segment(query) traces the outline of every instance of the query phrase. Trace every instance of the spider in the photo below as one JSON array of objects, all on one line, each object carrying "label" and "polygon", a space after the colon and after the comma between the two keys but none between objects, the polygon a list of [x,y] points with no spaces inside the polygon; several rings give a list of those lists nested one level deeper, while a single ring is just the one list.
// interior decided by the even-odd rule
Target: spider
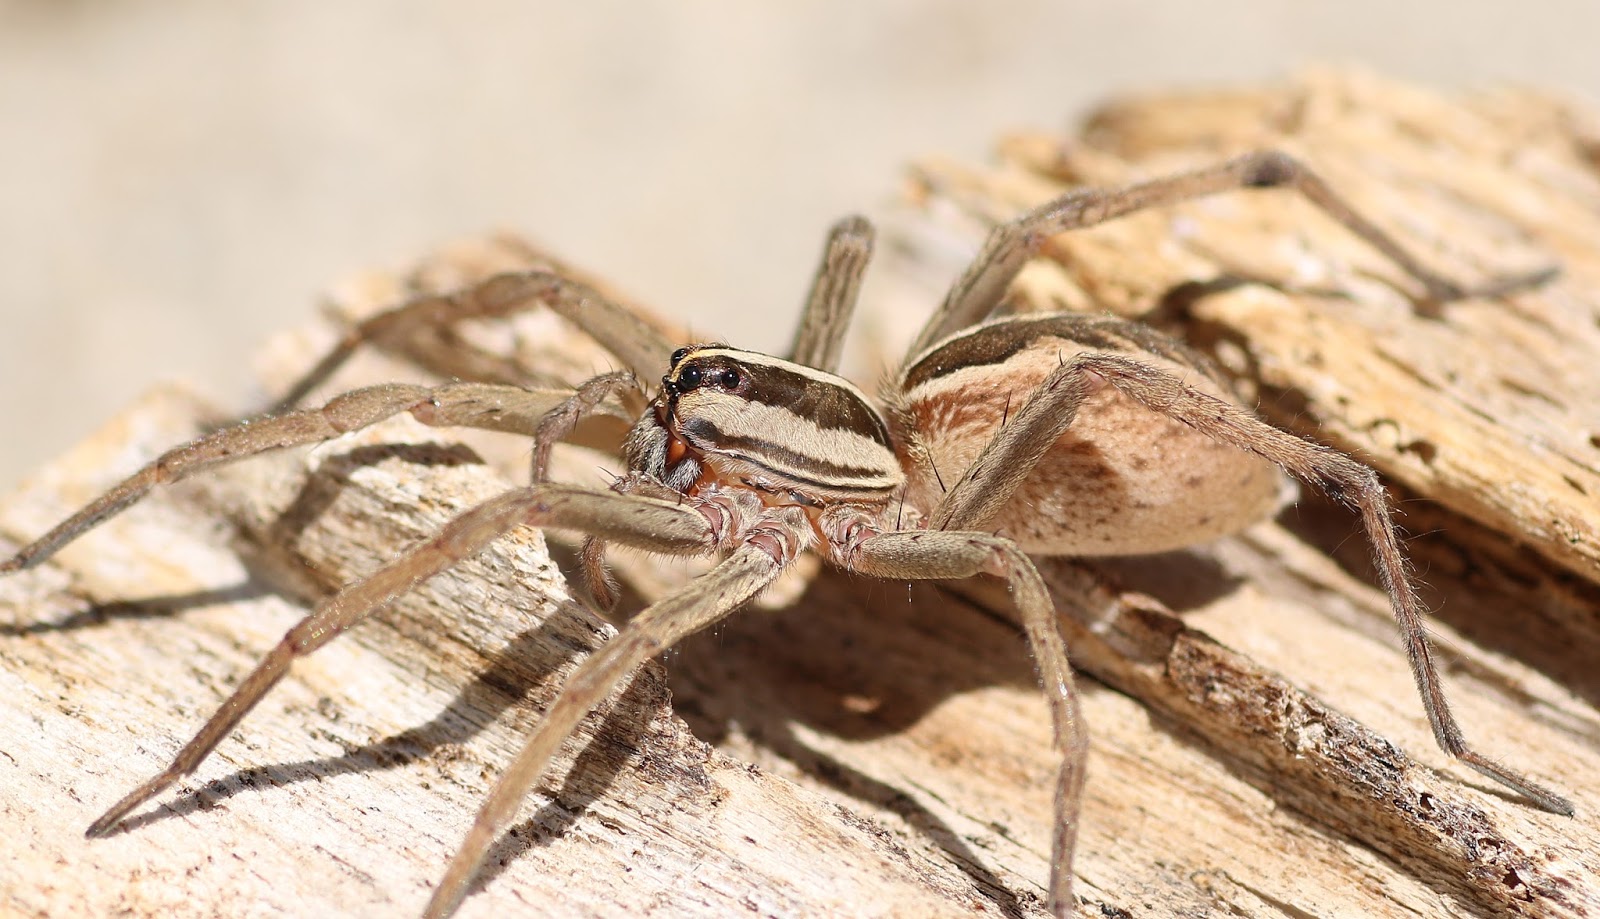
[{"label": "spider", "polygon": [[[712,570],[647,607],[578,667],[494,787],[424,913],[446,917],[460,904],[488,851],[580,720],[648,659],[736,611],[809,549],[852,572],[898,581],[996,575],[1007,583],[1036,663],[1058,750],[1049,906],[1060,917],[1072,911],[1072,862],[1088,739],[1051,596],[1029,555],[1117,555],[1161,552],[1232,534],[1278,507],[1282,468],[1354,508],[1365,529],[1435,737],[1444,751],[1550,812],[1573,814],[1567,799],[1468,747],[1446,701],[1384,491],[1375,473],[1350,457],[1272,427],[1241,405],[1209,360],[1146,326],[1122,319],[1071,314],[995,315],[1016,273],[1051,235],[1230,189],[1294,188],[1422,283],[1428,303],[1514,293],[1546,282],[1552,269],[1463,286],[1432,272],[1292,156],[1265,150],[1207,168],[1116,189],[1074,191],[997,227],[919,334],[878,405],[835,371],[873,239],[865,219],[846,218],[831,235],[788,357],[783,359],[712,342],[677,347],[634,314],[580,283],[546,272],[505,273],[448,296],[425,296],[359,322],[266,416],[215,431],[159,457],[1,564],[0,574],[27,569],[162,484],[269,450],[321,442],[405,412],[428,424],[508,430],[533,437],[532,482],[465,511],[432,537],[320,603],[272,649],[165,769],[116,803],[87,830],[96,837],[198,766],[287,672],[291,665],[415,585],[461,561],[521,524],[581,532],[580,575],[596,604],[610,607],[618,596],[603,561],[612,541],[664,555],[719,555]],[[354,390],[311,410],[295,407],[363,344],[384,344],[468,318],[503,317],[539,305],[551,308],[610,350],[624,366],[559,393],[480,381],[426,386],[390,384]],[[627,471],[605,492],[547,481],[550,450],[595,411],[634,417],[621,449]],[[653,397],[641,383],[661,375]]]}]

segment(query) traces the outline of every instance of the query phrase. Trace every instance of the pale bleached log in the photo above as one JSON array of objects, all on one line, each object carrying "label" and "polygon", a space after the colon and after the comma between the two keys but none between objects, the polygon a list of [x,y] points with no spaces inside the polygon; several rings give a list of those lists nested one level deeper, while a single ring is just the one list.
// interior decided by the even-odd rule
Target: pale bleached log
[{"label": "pale bleached log", "polygon": [[[1266,194],[1237,196],[1051,243],[1070,268],[1036,265],[1024,282],[1027,298],[1145,309],[1182,282],[1232,273],[1339,291],[1333,298],[1255,284],[1186,302],[1176,317],[1291,424],[1316,423],[1443,509],[1407,503],[1408,521],[1444,528],[1417,542],[1431,589],[1444,598],[1447,677],[1469,739],[1576,797],[1577,818],[1546,816],[1509,799],[1435,750],[1379,594],[1340,561],[1362,553],[1348,520],[1319,501],[1215,547],[1110,566],[1050,565],[1068,626],[1080,666],[1094,750],[1076,868],[1084,915],[1588,915],[1599,914],[1595,660],[1597,598],[1588,539],[1595,508],[1577,499],[1594,473],[1594,325],[1597,192],[1576,113],[1535,95],[1451,101],[1365,77],[1314,75],[1282,89],[1118,106],[1076,146],[1035,136],[1008,144],[999,168],[929,166],[920,173],[927,213],[901,222],[865,323],[882,344],[907,334],[910,294],[935,287],[982,227],[939,201],[984,218],[1010,213],[1051,190],[1063,172],[1107,182],[1211,160],[1240,145],[1290,146],[1441,264],[1473,273],[1560,257],[1568,277],[1541,294],[1413,316],[1393,271],[1299,206]],[[572,607],[536,533],[519,532],[302,664],[199,772],[109,840],[83,840],[86,822],[166,759],[310,600],[418,539],[455,511],[525,475],[526,442],[455,436],[402,421],[310,452],[258,460],[171,490],[112,522],[40,571],[2,580],[0,806],[12,831],[0,873],[3,911],[27,914],[403,914],[419,909],[489,785],[570,665],[607,627]],[[512,909],[562,915],[1037,915],[1047,868],[1050,758],[1047,723],[1024,647],[994,586],[916,587],[825,574],[782,591],[645,671],[610,715],[594,720],[528,806],[462,915]],[[204,413],[183,393],[153,393],[0,504],[0,539],[20,542],[194,428]],[[532,367],[566,379],[608,363],[547,316],[413,342],[402,357],[366,355],[330,388],[445,371],[516,377]],[[402,279],[378,275],[341,289],[344,315],[539,257],[506,239],[452,249]],[[336,332],[332,325],[290,335],[267,352],[267,387],[277,390]],[[621,555],[623,571],[645,596],[687,573]],[[568,480],[596,484],[595,455],[573,451],[560,461]]]}]

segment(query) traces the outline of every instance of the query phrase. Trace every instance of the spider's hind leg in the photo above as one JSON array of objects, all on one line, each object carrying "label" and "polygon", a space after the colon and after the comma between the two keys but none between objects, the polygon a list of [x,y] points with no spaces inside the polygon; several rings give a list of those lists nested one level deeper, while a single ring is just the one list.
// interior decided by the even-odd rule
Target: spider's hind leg
[{"label": "spider's hind leg", "polygon": [[1236,157],[1219,164],[1118,188],[1078,188],[993,228],[978,254],[951,287],[944,301],[925,325],[909,352],[914,356],[951,333],[982,321],[994,311],[1023,267],[1056,234],[1089,227],[1139,211],[1168,206],[1225,192],[1264,188],[1287,188],[1296,191],[1421,283],[1427,302],[1438,303],[1464,299],[1498,297],[1537,287],[1560,273],[1556,267],[1492,277],[1475,284],[1458,281],[1432,270],[1389,233],[1355,209],[1307,164],[1279,150],[1261,150]]},{"label": "spider's hind leg", "polygon": [[1151,412],[1179,421],[1213,440],[1259,456],[1345,503],[1359,513],[1435,738],[1443,751],[1552,812],[1571,815],[1574,807],[1566,798],[1470,748],[1448,704],[1424,628],[1425,610],[1409,574],[1385,492],[1374,471],[1342,453],[1273,427],[1247,410],[1189,385],[1172,373],[1127,355],[1091,351],[1072,357],[1050,374],[1014,417],[996,432],[979,456],[930,516],[930,529],[981,528],[1003,508],[1074,419],[1088,394],[1108,384]]},{"label": "spider's hind leg", "polygon": [[1128,359],[1112,356],[1095,356],[1092,366],[1112,385],[1148,409],[1177,419],[1214,439],[1261,456],[1353,509],[1360,517],[1418,689],[1436,741],[1445,752],[1484,775],[1521,794],[1537,807],[1571,817],[1575,808],[1567,798],[1469,747],[1448,703],[1425,629],[1425,608],[1412,581],[1387,496],[1375,471],[1348,456],[1274,427],[1244,409],[1195,390],[1169,374]]},{"label": "spider's hind leg", "polygon": [[1070,916],[1073,909],[1071,868],[1084,786],[1088,739],[1064,639],[1058,627],[1054,605],[1037,569],[1016,544],[1005,538],[981,532],[915,530],[868,535],[844,547],[840,554],[847,568],[864,574],[891,579],[955,579],[987,573],[1003,576],[1010,585],[1013,601],[1019,611],[1051,715],[1054,743],[1061,756],[1054,795],[1054,822],[1051,840],[1051,870],[1048,890],[1049,906],[1054,916]]}]

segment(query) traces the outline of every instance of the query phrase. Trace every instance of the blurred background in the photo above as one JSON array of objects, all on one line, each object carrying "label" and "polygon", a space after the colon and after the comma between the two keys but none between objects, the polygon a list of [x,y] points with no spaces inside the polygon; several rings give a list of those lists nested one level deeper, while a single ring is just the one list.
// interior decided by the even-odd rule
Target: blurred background
[{"label": "blurred background", "polygon": [[249,359],[268,333],[306,320],[327,286],[358,268],[401,264],[438,242],[499,227],[522,231],[699,330],[757,348],[785,342],[828,222],[849,211],[875,212],[891,199],[906,161],[931,152],[981,158],[997,134],[1019,126],[1063,129],[1092,104],[1117,93],[1274,79],[1308,63],[1353,63],[1446,88],[1511,83],[1551,86],[1591,100],[1600,94],[1600,5],[1579,0],[1513,5],[1495,0],[1290,4],[1261,0],[1177,2],[895,0],[766,5],[656,0],[626,2],[316,0],[0,0],[0,490],[56,454],[160,378],[183,378],[239,408],[256,404]]}]

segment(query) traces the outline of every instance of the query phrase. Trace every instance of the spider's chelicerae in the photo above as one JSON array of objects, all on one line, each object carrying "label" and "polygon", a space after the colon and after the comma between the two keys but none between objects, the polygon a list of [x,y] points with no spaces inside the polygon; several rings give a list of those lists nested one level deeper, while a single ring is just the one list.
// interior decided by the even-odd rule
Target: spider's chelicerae
[{"label": "spider's chelicerae", "polygon": [[[1021,266],[1048,236],[1148,208],[1238,188],[1292,186],[1419,280],[1429,302],[1512,293],[1544,282],[1550,270],[1462,286],[1430,271],[1290,156],[1266,152],[1123,189],[1075,191],[997,228],[921,331],[879,405],[834,372],[871,243],[871,228],[857,217],[840,223],[830,241],[789,356],[782,359],[714,343],[678,347],[638,317],[580,284],[546,273],[504,274],[455,294],[409,302],[360,323],[267,417],[217,431],[165,454],[0,565],[0,574],[30,567],[158,485],[268,450],[323,441],[407,411],[425,423],[514,430],[534,438],[533,485],[504,493],[456,517],[435,536],[321,603],[268,654],[166,769],[115,804],[88,829],[97,836],[197,766],[304,654],[312,652],[410,587],[462,560],[520,524],[583,532],[582,576],[603,605],[616,596],[602,562],[608,541],[671,555],[721,555],[712,570],[646,609],[578,667],[490,795],[425,911],[431,917],[452,912],[520,803],[582,718],[646,660],[740,608],[808,549],[853,572],[898,580],[999,576],[1008,583],[1035,658],[1061,756],[1055,799],[1050,905],[1057,916],[1072,910],[1072,860],[1088,742],[1052,600],[1028,555],[1115,555],[1167,551],[1237,531],[1269,514],[1278,504],[1281,468],[1341,499],[1360,514],[1435,736],[1443,750],[1550,811],[1571,814],[1568,800],[1469,748],[1446,702],[1384,493],[1374,473],[1347,456],[1271,427],[1239,404],[1208,360],[1145,326],[1119,319],[1055,313],[991,318]],[[560,393],[485,383],[372,386],[339,396],[318,409],[294,408],[362,343],[383,342],[466,319],[503,316],[538,305],[557,311],[607,347],[625,367]],[[550,449],[595,410],[637,417],[621,448],[628,470],[607,493],[544,481]]]}]

